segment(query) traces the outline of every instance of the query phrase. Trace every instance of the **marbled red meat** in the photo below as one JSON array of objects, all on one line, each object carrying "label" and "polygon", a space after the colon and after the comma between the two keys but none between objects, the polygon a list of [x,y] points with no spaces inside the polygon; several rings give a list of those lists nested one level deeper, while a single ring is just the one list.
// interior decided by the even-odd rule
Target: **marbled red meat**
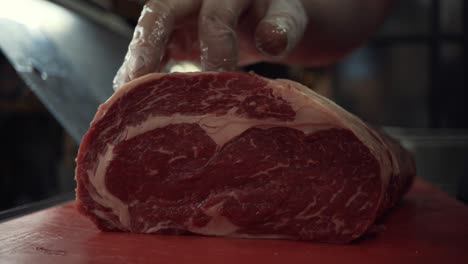
[{"label": "marbled red meat", "polygon": [[77,205],[80,211],[94,221],[100,229],[108,231],[125,231],[141,233],[196,234],[221,236],[305,240],[341,243],[350,242],[366,233],[378,218],[394,206],[408,189],[415,174],[414,162],[410,154],[395,141],[382,132],[373,129],[332,102],[298,83],[285,80],[272,80],[246,73],[185,73],[181,74],[151,74],[126,84],[101,106],[82,141],[77,158],[76,178],[77,182]]}]

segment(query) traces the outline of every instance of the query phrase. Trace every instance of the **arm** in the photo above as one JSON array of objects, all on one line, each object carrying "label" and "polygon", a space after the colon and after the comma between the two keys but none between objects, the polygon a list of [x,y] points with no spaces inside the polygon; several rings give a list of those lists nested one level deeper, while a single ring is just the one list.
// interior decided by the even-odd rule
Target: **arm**
[{"label": "arm", "polygon": [[355,0],[351,1],[333,0],[318,0],[314,1],[302,0],[302,2],[309,18],[309,23],[301,43],[298,46],[290,55],[287,59],[287,63],[309,66],[318,66],[333,63],[364,43],[378,28],[383,22],[396,0]]}]

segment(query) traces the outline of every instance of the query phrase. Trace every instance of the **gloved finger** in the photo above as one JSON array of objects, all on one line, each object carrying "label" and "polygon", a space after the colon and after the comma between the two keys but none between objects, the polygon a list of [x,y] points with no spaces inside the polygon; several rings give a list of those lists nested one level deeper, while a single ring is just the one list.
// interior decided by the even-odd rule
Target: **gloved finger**
[{"label": "gloved finger", "polygon": [[235,28],[239,17],[248,6],[249,1],[245,0],[205,0],[202,5],[199,17],[199,34],[201,57],[201,65],[203,70],[212,71],[233,70],[237,65],[237,58],[238,54],[237,39]]},{"label": "gloved finger", "polygon": [[285,55],[289,52],[299,43],[302,38],[308,22],[308,18],[301,1],[299,0],[272,0],[265,16],[258,24],[255,33],[255,44],[258,50],[268,56],[276,57],[280,57]]},{"label": "gloved finger", "polygon": [[178,19],[196,11],[201,4],[201,0],[186,1],[182,0],[150,0],[144,6],[126,55],[123,63],[116,75],[113,82],[114,89],[120,88],[124,83],[144,75],[158,70],[162,59],[164,55],[166,45],[174,28],[174,24]]}]

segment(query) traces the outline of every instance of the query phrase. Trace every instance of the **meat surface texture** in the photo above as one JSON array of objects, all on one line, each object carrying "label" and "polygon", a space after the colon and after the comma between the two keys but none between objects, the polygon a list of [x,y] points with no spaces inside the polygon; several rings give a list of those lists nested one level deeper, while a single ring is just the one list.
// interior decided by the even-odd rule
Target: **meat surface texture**
[{"label": "meat surface texture", "polygon": [[195,234],[232,237],[305,240],[338,243],[348,243],[365,234],[381,216],[397,203],[410,186],[415,174],[415,168],[412,156],[395,141],[380,131],[371,128],[355,116],[300,84],[285,80],[272,80],[248,73],[208,73],[151,74],[126,84],[101,106],[82,141],[78,154],[76,172],[78,209],[96,223],[101,230],[169,234]]}]

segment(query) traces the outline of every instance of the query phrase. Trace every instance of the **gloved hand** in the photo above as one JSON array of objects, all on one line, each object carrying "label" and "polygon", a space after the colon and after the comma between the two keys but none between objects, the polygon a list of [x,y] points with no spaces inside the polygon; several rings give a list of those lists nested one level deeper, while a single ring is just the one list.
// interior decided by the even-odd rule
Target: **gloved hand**
[{"label": "gloved hand", "polygon": [[131,80],[149,73],[159,71],[169,59],[199,61],[204,71],[234,70],[236,66],[263,61],[271,61],[312,66],[327,64],[342,56],[360,44],[376,27],[382,19],[384,12],[393,0],[220,0],[150,0],[144,6],[124,61],[114,80],[114,90]]},{"label": "gloved hand", "polygon": [[254,0],[150,0],[144,7],[126,56],[123,64],[114,81],[114,89],[128,81],[151,72],[158,71],[167,58],[173,58],[183,60],[199,60],[203,69],[208,71],[233,70],[239,64],[253,63],[260,60],[264,57],[276,57],[285,55],[294,48],[302,37],[307,24],[307,16],[300,0],[274,0],[268,1]]}]

